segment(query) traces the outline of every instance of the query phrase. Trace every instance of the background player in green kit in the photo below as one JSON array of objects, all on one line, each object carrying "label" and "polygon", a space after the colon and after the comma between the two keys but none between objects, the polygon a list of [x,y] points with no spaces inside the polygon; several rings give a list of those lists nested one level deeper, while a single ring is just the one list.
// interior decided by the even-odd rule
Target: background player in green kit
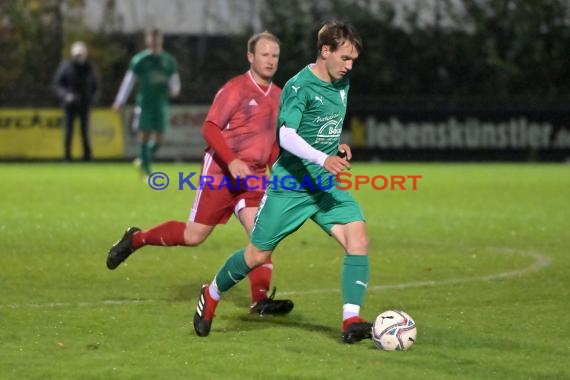
[{"label": "background player in green kit", "polygon": [[131,59],[128,70],[122,82],[113,105],[114,111],[119,111],[127,100],[131,91],[137,80],[139,82],[136,102],[134,126],[139,132],[139,138],[140,144],[137,162],[141,167],[142,173],[148,176],[151,172],[152,158],[163,142],[163,137],[168,125],[168,113],[169,97],[177,97],[180,91],[180,79],[176,60],[173,56],[162,49],[163,37],[159,30],[154,29],[147,32],[145,38],[147,49],[138,53]]},{"label": "background player in green kit", "polygon": [[[341,329],[343,342],[354,343],[370,337],[372,324],[360,318],[360,308],[363,303],[368,280],[368,241],[363,214],[358,204],[348,192],[336,189],[334,175],[350,167],[351,151],[346,144],[339,144],[342,126],[346,111],[349,82],[347,76],[363,48],[359,34],[351,24],[333,21],[323,25],[318,34],[316,63],[307,66],[287,82],[283,89],[278,120],[278,135],[282,151],[272,169],[270,186],[259,208],[249,245],[230,256],[218,272],[212,282],[202,286],[194,319],[194,329],[199,336],[207,336],[210,331],[215,309],[223,292],[227,291],[246,276],[252,268],[262,264],[270,256],[281,240],[295,231],[309,218],[337,240],[346,251],[342,270],[343,320]],[[338,151],[344,152],[346,157],[337,156]],[[332,179],[332,186],[327,185]]]}]

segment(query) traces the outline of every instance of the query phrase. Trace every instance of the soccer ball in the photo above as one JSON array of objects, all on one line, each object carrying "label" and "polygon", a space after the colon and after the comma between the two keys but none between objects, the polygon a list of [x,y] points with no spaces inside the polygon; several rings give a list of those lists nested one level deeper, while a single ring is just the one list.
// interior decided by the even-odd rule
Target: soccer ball
[{"label": "soccer ball", "polygon": [[408,349],[415,343],[417,331],[414,320],[405,312],[398,310],[389,310],[378,315],[373,324],[372,331],[372,339],[376,347],[387,351],[404,350]]}]

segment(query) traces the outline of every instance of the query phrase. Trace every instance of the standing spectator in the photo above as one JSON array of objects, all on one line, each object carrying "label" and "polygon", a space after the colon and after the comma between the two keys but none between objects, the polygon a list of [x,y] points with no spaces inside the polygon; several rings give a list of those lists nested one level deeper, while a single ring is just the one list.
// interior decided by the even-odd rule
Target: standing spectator
[{"label": "standing spectator", "polygon": [[90,161],[92,158],[92,153],[89,133],[90,115],[90,111],[100,89],[99,77],[96,67],[88,57],[88,50],[86,44],[80,41],[75,41],[71,47],[71,58],[63,62],[58,69],[55,80],[55,90],[57,95],[60,99],[64,110],[65,116],[64,126],[65,130],[64,139],[64,159],[67,161],[72,161],[71,150],[75,117],[79,117],[82,135],[83,155],[83,161]]},{"label": "standing spectator", "polygon": [[113,105],[114,111],[120,111],[127,100],[134,85],[139,80],[138,92],[136,102],[134,127],[139,131],[139,150],[138,159],[134,161],[139,165],[144,176],[150,175],[152,161],[156,152],[163,143],[164,135],[168,125],[168,113],[169,97],[177,97],[180,91],[180,79],[176,59],[170,54],[163,50],[163,35],[158,29],[147,31],[145,39],[147,49],[138,53],[131,59],[128,70],[122,82]]}]

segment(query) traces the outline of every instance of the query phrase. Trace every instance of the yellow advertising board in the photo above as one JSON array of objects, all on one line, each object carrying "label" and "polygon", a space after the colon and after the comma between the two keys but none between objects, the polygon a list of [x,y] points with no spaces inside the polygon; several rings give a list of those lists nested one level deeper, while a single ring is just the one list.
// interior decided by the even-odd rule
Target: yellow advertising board
[{"label": "yellow advertising board", "polygon": [[[64,134],[63,124],[64,120],[63,111],[59,109],[7,108],[0,108],[0,158],[19,159],[54,159],[63,158],[64,150],[63,146]],[[103,158],[122,158],[124,154],[124,143],[123,126],[119,115],[107,109],[94,109],[91,114],[90,135],[93,155],[94,159]],[[76,159],[81,158],[83,154],[81,144],[81,133],[78,118],[75,123],[72,146],[72,156]]]}]

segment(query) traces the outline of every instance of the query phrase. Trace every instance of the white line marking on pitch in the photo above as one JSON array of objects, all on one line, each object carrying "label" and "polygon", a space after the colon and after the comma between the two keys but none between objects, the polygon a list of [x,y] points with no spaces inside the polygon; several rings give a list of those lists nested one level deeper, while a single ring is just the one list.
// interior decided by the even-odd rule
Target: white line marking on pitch
[{"label": "white line marking on pitch", "polygon": [[[445,280],[433,281],[422,281],[407,283],[395,284],[387,285],[369,286],[367,291],[372,291],[396,289],[403,289],[421,287],[449,285],[463,283],[489,281],[523,276],[543,269],[549,266],[551,262],[550,258],[543,254],[532,252],[523,252],[512,249],[500,249],[506,253],[517,254],[534,258],[534,262],[529,266],[523,269],[503,272],[494,274],[462,278],[454,278]],[[325,293],[339,293],[340,289],[336,288],[334,289],[317,289],[298,291],[280,292],[280,295],[320,294]]]},{"label": "white line marking on pitch", "polygon": [[[531,257],[535,260],[530,266],[517,270],[507,271],[494,274],[470,277],[457,278],[435,281],[435,280],[373,286],[368,286],[368,291],[378,291],[394,289],[402,289],[422,287],[440,286],[474,282],[482,282],[524,276],[541,270],[547,267],[551,264],[551,259],[546,255],[536,252],[528,252],[507,248],[489,248],[501,253],[512,254]],[[172,303],[172,300],[142,299],[144,300],[108,300],[93,302],[64,302],[15,304],[0,305],[0,309],[12,309],[35,308],[42,309],[72,307],[89,307],[109,305],[128,305],[145,304]],[[323,289],[316,289],[280,292],[280,295],[302,295],[332,293],[340,293],[340,288],[328,288]]]}]

